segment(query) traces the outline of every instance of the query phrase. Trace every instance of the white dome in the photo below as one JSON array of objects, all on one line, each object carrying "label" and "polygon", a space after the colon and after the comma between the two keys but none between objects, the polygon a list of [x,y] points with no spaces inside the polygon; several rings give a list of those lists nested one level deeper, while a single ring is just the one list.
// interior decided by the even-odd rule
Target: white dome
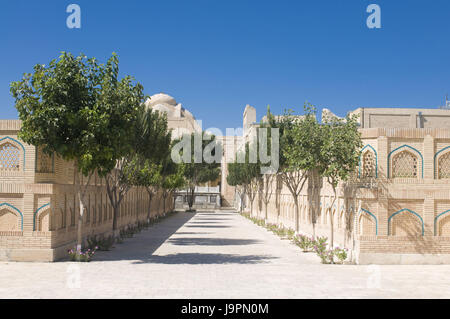
[{"label": "white dome", "polygon": [[176,100],[172,97],[168,95],[163,93],[158,93],[160,94],[156,94],[150,97],[150,101],[149,99],[148,104],[149,106],[153,106],[157,104],[166,104],[174,106],[178,105],[177,104]]}]

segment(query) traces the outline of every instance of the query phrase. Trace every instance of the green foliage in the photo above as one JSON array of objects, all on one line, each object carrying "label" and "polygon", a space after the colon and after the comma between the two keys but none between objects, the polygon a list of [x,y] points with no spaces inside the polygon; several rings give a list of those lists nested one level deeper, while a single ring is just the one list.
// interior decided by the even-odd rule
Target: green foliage
[{"label": "green foliage", "polygon": [[302,118],[294,117],[288,113],[280,121],[283,133],[280,137],[280,147],[282,156],[282,163],[281,168],[282,172],[300,171],[307,172],[315,168],[321,164],[320,153],[323,142],[323,137],[320,124],[316,120],[316,108],[310,104],[306,103],[304,107],[305,114]]},{"label": "green foliage", "polygon": [[[348,250],[345,248],[338,248],[340,247],[332,248],[327,248],[328,244],[327,243],[328,238],[324,237],[319,237],[314,243],[314,250],[321,260],[322,264],[337,264],[335,263],[342,264],[347,259],[348,255]],[[337,257],[337,261],[335,260]]]},{"label": "green foliage", "polygon": [[259,226],[265,227],[266,225],[265,220],[263,219],[256,218],[251,216],[251,214],[247,213],[241,213],[242,216],[250,220],[254,223]]},{"label": "green foliage", "polygon": [[322,166],[321,175],[327,178],[328,181],[335,189],[340,181],[346,181],[359,164],[360,149],[363,145],[358,129],[357,118],[353,116],[347,116],[345,121],[337,119],[331,119],[324,123],[322,129],[323,143],[321,149],[321,156]]},{"label": "green foliage", "polygon": [[333,253],[331,250],[327,249],[327,240],[329,240],[325,237],[320,237],[318,238],[317,238],[313,248],[316,253],[320,258],[322,263],[325,264],[329,264],[333,263]]},{"label": "green foliage", "polygon": [[314,239],[304,235],[302,235],[301,234],[296,236],[293,239],[293,243],[300,247],[301,248],[303,252],[307,252],[311,251],[314,247],[316,243],[316,242]]},{"label": "green foliage", "polygon": [[[123,199],[126,194],[132,186],[144,186],[148,189],[154,187],[155,189],[160,186],[161,180],[160,172],[162,163],[168,156],[170,149],[171,134],[168,130],[166,116],[150,109],[145,109],[144,105],[139,105],[135,121],[133,124],[133,129],[130,133],[129,149],[118,162],[115,169],[107,177],[107,185],[108,193],[112,206],[116,208],[113,220],[113,229],[116,229],[118,210]],[[151,193],[156,190],[150,190]]]},{"label": "green foliage", "polygon": [[277,235],[281,237],[288,238],[296,245],[301,248],[303,252],[307,252],[314,251],[321,260],[322,264],[333,264],[337,263],[342,264],[348,258],[348,250],[344,248],[335,247],[337,248],[328,249],[328,238],[324,237],[319,237],[316,239],[303,235],[295,235],[295,231],[272,223],[265,223],[264,219],[253,217],[248,213],[241,213],[242,216],[250,220],[257,225],[265,228]]},{"label": "green foliage", "polygon": [[296,232],[292,229],[283,227],[276,224],[270,223],[266,223],[264,219],[253,217],[248,213],[241,213],[241,215],[250,220],[257,225],[265,228],[277,235],[284,238],[293,239]]},{"label": "green foliage", "polygon": [[[119,64],[117,55],[113,54],[106,64],[98,64],[95,58],[88,59],[84,54],[76,57],[69,53],[63,52],[59,58],[51,61],[48,66],[36,64],[33,74],[27,72],[21,81],[11,83],[11,93],[15,99],[22,126],[18,136],[26,143],[41,147],[48,155],[53,153],[67,161],[73,161],[75,166],[75,182],[79,199],[82,203],[79,216],[77,245],[80,246],[82,241],[82,218],[85,195],[90,177],[96,171],[100,177],[106,177],[116,166],[118,161],[123,164],[122,158],[133,151],[134,131],[138,113],[144,98],[142,84],[134,84],[131,75],[118,80]],[[116,177],[113,186],[107,177],[108,194],[112,202],[112,193],[124,177]],[[81,186],[79,173],[88,177]],[[113,202],[116,206],[120,199]]]},{"label": "green foliage", "polygon": [[[193,205],[195,187],[208,182],[216,181],[220,175],[220,162],[209,162],[204,159],[199,160],[196,156],[196,148],[195,141],[201,141],[201,149],[202,155],[207,150],[211,150],[211,157],[221,156],[222,147],[214,135],[209,134],[205,132],[200,133],[193,133],[189,135],[185,135],[180,139],[174,141],[174,145],[180,143],[184,140],[190,142],[190,147],[186,149],[182,149],[180,153],[182,158],[185,152],[190,152],[187,157],[189,160],[180,164],[181,168],[180,169],[183,173],[185,184],[189,190],[188,203],[190,211]],[[216,154],[216,152],[220,152],[220,154]]]},{"label": "green foliage", "polygon": [[247,143],[245,146],[245,151],[241,151],[237,154],[234,162],[228,163],[228,170],[227,181],[229,185],[237,187],[237,189],[242,199],[246,194],[249,198],[252,206],[258,190],[260,181],[261,181],[262,177],[260,169],[260,162],[258,161],[258,157],[254,158],[249,157],[251,153],[258,154],[256,149],[258,144],[254,142],[251,144]]},{"label": "green foliage", "polygon": [[160,185],[164,192],[172,192],[184,186],[186,183],[184,171],[185,166],[181,164],[177,164],[172,161],[170,157],[167,157],[163,163],[161,167],[160,174]]},{"label": "green foliage", "polygon": [[133,85],[131,77],[126,77],[120,81],[117,80],[118,68],[118,59],[115,54],[109,59],[106,65],[98,64],[95,58],[88,59],[83,55],[76,57],[69,53],[63,52],[59,58],[51,61],[48,66],[42,65],[35,65],[33,74],[29,73],[25,74],[22,80],[11,84],[11,92],[16,101],[16,105],[22,125],[19,136],[26,143],[42,147],[46,153],[54,153],[66,160],[75,161],[80,171],[86,176],[96,170],[100,176],[104,176],[115,167],[117,161],[124,153],[130,137],[129,131],[134,120],[138,106],[142,101],[143,96],[142,92],[143,88],[140,84]]},{"label": "green foliage", "polygon": [[96,249],[97,248],[91,249],[82,250],[78,250],[75,248],[68,250],[69,257],[70,261],[79,262],[90,262],[95,253]]},{"label": "green foliage", "polygon": [[[190,161],[187,163],[183,163],[183,172],[189,186],[196,185],[216,180],[220,174],[220,163],[208,163],[204,160],[198,161],[195,157],[195,140],[201,140],[202,146],[201,148],[202,152],[208,147],[212,149],[212,156],[216,156],[215,151],[219,149],[221,150],[221,147],[215,137],[215,136],[209,134],[205,132],[200,133],[193,133],[189,136],[183,136],[183,138],[189,139],[191,144],[191,148]],[[209,139],[207,136],[209,135]]]},{"label": "green foliage", "polygon": [[94,250],[105,251],[109,251],[113,246],[115,241],[113,236],[107,236],[109,237],[101,236],[94,236],[96,235],[87,238],[87,245],[89,249]]},{"label": "green foliage", "polygon": [[340,248],[338,247],[334,249],[333,253],[334,255],[338,260],[339,261],[335,262],[341,264],[344,263],[348,256],[348,250],[345,248]]}]

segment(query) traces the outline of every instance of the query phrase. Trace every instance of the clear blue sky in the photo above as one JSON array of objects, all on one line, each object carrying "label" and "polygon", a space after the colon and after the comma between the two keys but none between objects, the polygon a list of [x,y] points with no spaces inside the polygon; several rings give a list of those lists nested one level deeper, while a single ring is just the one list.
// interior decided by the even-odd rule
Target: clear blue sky
[{"label": "clear blue sky", "polygon": [[[0,8],[0,31],[1,39],[0,64],[0,98],[1,118],[9,119],[18,118],[9,91],[10,81],[19,80],[24,72],[30,72],[36,63],[46,64],[64,50],[77,54],[81,52],[105,61],[113,51],[119,53],[121,74],[131,74],[144,85],[146,94],[164,92],[172,95],[208,127],[237,127],[242,125],[242,113],[246,103],[256,107],[259,118],[265,114],[266,107],[269,103],[274,113],[281,113],[286,108],[301,109],[304,102],[309,101],[320,108],[326,107],[341,115],[356,107],[436,107],[443,104],[444,95],[450,91],[450,0],[371,0],[264,1],[260,0],[157,1],[137,0],[118,1],[88,0],[64,0],[26,1],[1,1]],[[82,30],[71,30],[66,27],[66,7],[71,3],[80,4],[82,11]],[[366,7],[371,3],[380,4],[382,12],[382,29],[371,30],[366,27]]]}]

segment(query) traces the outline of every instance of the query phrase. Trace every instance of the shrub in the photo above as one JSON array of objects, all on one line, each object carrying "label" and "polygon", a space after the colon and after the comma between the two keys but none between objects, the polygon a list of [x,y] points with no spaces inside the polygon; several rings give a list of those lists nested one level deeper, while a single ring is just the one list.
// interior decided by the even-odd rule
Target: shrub
[{"label": "shrub", "polygon": [[115,241],[113,236],[104,237],[104,236],[99,237],[95,236],[94,236],[87,238],[87,247],[92,250],[109,251],[112,247]]},{"label": "shrub", "polygon": [[325,264],[329,264],[333,263],[333,250],[331,250],[327,249],[327,238],[325,237],[320,237],[315,241],[313,249],[320,258],[322,263]]},{"label": "shrub", "polygon": [[268,224],[267,222],[266,227],[269,231],[271,231],[276,234],[279,234],[279,230],[277,225],[269,223]]},{"label": "shrub", "polygon": [[288,228],[290,229],[285,229],[286,231],[285,236],[289,237],[287,238],[291,240],[295,237],[295,230]]},{"label": "shrub", "polygon": [[340,249],[342,248],[336,247],[333,252],[334,256],[338,259],[338,263],[342,264],[347,258],[348,256],[348,249],[344,248]]},{"label": "shrub", "polygon": [[99,241],[97,246],[100,251],[109,251],[113,246],[115,241],[113,236],[109,236],[107,237],[102,237]]},{"label": "shrub", "polygon": [[304,235],[296,235],[298,236],[294,237],[293,242],[303,250],[303,252],[308,252],[312,250],[315,247],[316,243],[313,239],[314,238],[310,238]]},{"label": "shrub", "polygon": [[75,248],[73,249],[68,250],[68,253],[71,261],[80,262],[90,262],[95,253],[96,249],[95,247],[93,250],[89,249],[82,251],[84,250],[79,250],[79,251]]}]

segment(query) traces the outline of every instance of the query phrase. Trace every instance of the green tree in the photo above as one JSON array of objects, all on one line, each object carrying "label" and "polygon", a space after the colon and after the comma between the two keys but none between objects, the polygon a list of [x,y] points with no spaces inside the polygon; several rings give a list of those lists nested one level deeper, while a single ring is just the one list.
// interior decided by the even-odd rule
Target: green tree
[{"label": "green tree", "polygon": [[182,188],[186,182],[184,176],[184,166],[180,164],[175,163],[168,157],[162,167],[161,174],[161,186],[163,202],[163,212],[165,212],[165,208],[166,200],[168,196],[173,196],[173,193],[178,189]]},{"label": "green tree", "polygon": [[317,124],[314,107],[309,104],[305,104],[304,109],[306,114],[302,117],[293,115],[292,110],[287,110],[283,116],[279,117],[274,117],[268,109],[267,117],[269,126],[275,128],[279,128],[280,141],[280,167],[278,174],[283,183],[288,189],[293,199],[295,208],[295,228],[297,232],[299,228],[299,204],[298,202],[299,196],[304,187],[307,180],[310,170],[314,168],[316,164],[317,145],[315,145],[314,135],[316,134]]},{"label": "green tree", "polygon": [[147,221],[150,221],[151,216],[151,212],[152,202],[154,195],[158,192],[161,182],[161,171],[162,169],[161,164],[152,162],[151,160],[146,160],[141,162],[139,171],[137,172],[136,181],[137,179],[136,185],[143,186],[145,189],[149,198],[147,212]]},{"label": "green tree", "polygon": [[[83,55],[76,57],[69,53],[63,52],[59,58],[51,61],[48,66],[36,64],[33,74],[29,73],[25,74],[22,80],[11,84],[11,90],[22,124],[19,136],[24,142],[40,147],[48,154],[54,153],[63,159],[74,163],[74,179],[80,207],[78,221],[77,248],[81,250],[83,217],[86,205],[86,192],[92,176],[96,171],[102,179],[115,167],[117,160],[123,156],[123,142],[127,140],[127,134],[136,114],[135,101],[140,99],[142,88],[139,84],[132,86],[131,79],[127,77],[117,85],[116,78],[118,67],[118,59],[114,53],[106,65],[98,64],[95,58],[88,59]],[[132,89],[132,94],[123,94],[128,98],[123,101],[113,103],[112,99],[116,97],[113,89],[126,90]]]},{"label": "green tree", "polygon": [[[167,119],[156,111],[149,109],[145,109],[142,96],[141,100],[136,99],[132,100],[137,108],[136,117],[127,136],[121,145],[122,152],[122,156],[117,162],[115,169],[110,172],[106,177],[107,185],[107,191],[113,210],[113,231],[117,232],[117,225],[120,212],[120,206],[128,191],[134,186],[142,186],[142,172],[148,173],[147,168],[155,168],[152,163],[157,165],[162,161],[163,157],[168,155],[170,142],[170,133],[167,129]],[[117,97],[112,101],[122,101],[126,99],[127,90],[116,90]],[[148,166],[144,166],[147,161]]]},{"label": "green tree", "polygon": [[[253,209],[253,203],[257,193],[261,177],[259,164],[257,158],[256,143],[251,143],[253,144],[246,143],[244,149],[238,152],[234,162],[228,164],[228,170],[227,181],[230,186],[235,186],[240,198],[241,203],[240,207],[242,212],[245,195],[250,200],[251,212]],[[249,152],[254,152],[252,157]]]},{"label": "green tree", "polygon": [[[276,180],[277,174],[276,170],[271,172],[267,172],[261,176],[260,182],[262,187],[260,187],[260,195],[262,200],[264,204],[264,219],[267,220],[268,216],[268,205],[275,191],[273,187],[273,182]],[[273,151],[271,146],[272,142],[272,133],[270,129],[271,127],[270,123],[266,121],[261,121],[259,129],[267,129],[267,141],[261,141],[259,140],[261,136],[258,133],[258,145],[263,145],[263,142],[266,142],[267,150],[267,156],[272,156],[271,152]],[[261,167],[265,164],[261,162],[260,157],[258,152],[258,159]],[[271,114],[270,111],[270,105],[267,108],[267,115]]]},{"label": "green tree", "polygon": [[139,129],[137,132],[136,141],[137,157],[134,163],[133,176],[132,184],[138,186],[144,187],[147,193],[149,198],[147,214],[147,220],[150,221],[151,213],[151,208],[153,197],[157,193],[161,186],[164,160],[165,162],[170,155],[171,133],[168,129],[167,116],[151,109],[142,110],[141,116],[139,116]]},{"label": "green tree", "polygon": [[[196,186],[217,180],[220,175],[220,162],[222,154],[222,148],[220,142],[218,142],[215,136],[206,132],[199,133],[186,134],[174,143],[182,147],[180,152],[179,146],[173,150],[183,157],[183,170],[187,188],[189,211],[191,211],[194,203],[194,195]],[[206,154],[209,158],[204,158]]]},{"label": "green tree", "polygon": [[244,177],[247,183],[248,187],[248,191],[247,196],[250,202],[250,211],[253,212],[253,204],[257,194],[258,194],[260,187],[262,178],[260,165],[258,153],[258,147],[257,138],[251,143],[247,143],[245,147],[246,151],[246,154],[244,170]]},{"label": "green tree", "polygon": [[[315,237],[315,229],[319,208],[317,200],[321,186],[320,175],[323,170],[323,162],[321,158],[321,152],[323,141],[323,136],[320,123],[316,120],[317,112],[315,107],[309,103],[305,103],[304,108],[305,115],[291,125],[285,134],[288,138],[283,141],[283,161],[287,169],[281,174],[283,181],[286,185],[291,184],[288,188],[294,198],[298,197],[308,179],[311,183],[312,193],[309,197],[309,211],[313,228],[313,237]],[[296,205],[296,225],[298,222],[298,201],[293,200]]]},{"label": "green tree", "polygon": [[333,200],[328,208],[328,212],[330,217],[330,244],[332,248],[334,244],[334,224],[333,207],[337,199],[337,188],[339,183],[348,180],[350,176],[355,170],[359,164],[360,151],[363,145],[358,127],[357,116],[347,116],[345,120],[336,118],[326,119],[321,128],[323,140],[321,148],[321,165],[320,175],[324,177],[331,186],[333,191]]},{"label": "green tree", "polygon": [[234,188],[239,197],[240,201],[240,210],[242,214],[244,206],[244,199],[248,191],[248,181],[245,177],[245,168],[246,162],[239,162],[238,158],[244,158],[245,160],[245,155],[241,155],[245,152],[240,151],[236,154],[235,161],[227,164],[228,166],[228,170],[227,181],[228,185],[236,187]]}]

